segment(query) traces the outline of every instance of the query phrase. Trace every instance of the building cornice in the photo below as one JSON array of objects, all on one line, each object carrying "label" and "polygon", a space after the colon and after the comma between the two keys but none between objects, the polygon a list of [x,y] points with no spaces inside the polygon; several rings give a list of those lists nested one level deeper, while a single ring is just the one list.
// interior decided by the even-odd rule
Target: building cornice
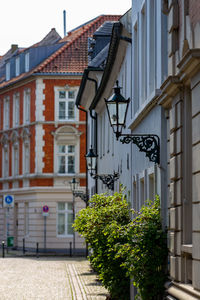
[{"label": "building cornice", "polygon": [[161,94],[159,97],[158,105],[159,104],[166,108],[171,106],[170,105],[173,98],[180,90],[184,83],[185,85],[190,84],[190,78],[194,76],[200,69],[200,49],[189,49],[177,66],[179,69],[179,73],[175,76],[169,76],[162,85],[161,88]]},{"label": "building cornice", "polygon": [[179,92],[182,85],[182,82],[181,82],[179,77],[177,76],[169,76],[162,85],[161,88],[161,93],[159,97],[158,98],[158,104],[161,105],[166,108],[169,107],[170,107],[172,100],[173,97]]},{"label": "building cornice", "polygon": [[63,178],[64,181],[68,181],[69,180],[73,178],[71,177],[81,178],[79,179],[86,178],[86,173],[71,174],[67,174],[49,173],[32,173],[30,174],[25,174],[14,176],[12,176],[4,178],[0,178],[0,182],[10,182],[20,180],[29,179],[40,179],[49,178],[56,179],[54,178],[60,179],[58,178]]},{"label": "building cornice", "polygon": [[183,284],[176,282],[171,281],[168,285],[167,291],[170,295],[175,297],[178,299],[200,299],[200,292],[194,289],[191,285],[187,284]]},{"label": "building cornice", "polygon": [[35,121],[37,122],[32,122],[28,124],[21,125],[17,127],[10,128],[5,130],[0,130],[0,134],[5,133],[12,132],[12,131],[24,128],[27,128],[31,126],[42,125],[54,125],[55,127],[62,126],[71,125],[69,126],[77,125],[75,126],[84,125],[86,124],[86,121],[75,121],[71,122],[67,121],[66,122],[52,121]]}]

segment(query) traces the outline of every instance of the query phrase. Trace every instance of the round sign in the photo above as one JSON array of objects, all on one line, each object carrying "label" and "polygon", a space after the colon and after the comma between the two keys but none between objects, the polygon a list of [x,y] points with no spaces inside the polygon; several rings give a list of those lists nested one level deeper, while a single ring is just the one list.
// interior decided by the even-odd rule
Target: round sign
[{"label": "round sign", "polygon": [[49,207],[46,205],[44,205],[43,208],[43,212],[47,213],[49,211]]},{"label": "round sign", "polygon": [[5,203],[9,205],[12,204],[13,200],[13,197],[11,195],[7,195],[5,198]]}]

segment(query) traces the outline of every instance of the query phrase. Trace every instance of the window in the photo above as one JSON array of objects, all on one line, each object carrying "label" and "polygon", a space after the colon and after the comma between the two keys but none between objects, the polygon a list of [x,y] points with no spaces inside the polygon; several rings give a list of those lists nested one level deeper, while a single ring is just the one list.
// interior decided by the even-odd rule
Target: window
[{"label": "window", "polygon": [[58,145],[58,173],[62,174],[71,173],[75,173],[75,146],[73,145]]},{"label": "window", "polygon": [[15,176],[19,174],[19,135],[17,131],[13,131],[12,136],[11,134],[12,146],[12,175]]},{"label": "window", "polygon": [[28,72],[30,67],[29,62],[29,53],[26,53],[25,56],[25,72]]},{"label": "window", "polygon": [[13,175],[15,176],[19,174],[19,146],[18,144],[14,144],[13,147]]},{"label": "window", "polygon": [[138,78],[139,68],[139,61],[138,63],[139,54],[138,56],[139,51],[138,46],[139,48],[138,37],[138,33],[137,24],[136,24],[133,31],[134,33],[134,50],[133,48],[134,52],[134,58],[133,56],[134,63],[133,78],[134,76],[133,84],[134,84],[133,88],[134,94],[134,115],[137,111],[139,106],[139,97],[138,93],[139,89],[139,82]]},{"label": "window", "polygon": [[30,133],[28,128],[24,128],[22,133],[23,145],[23,174],[27,174],[30,173]]},{"label": "window", "polygon": [[20,73],[20,57],[18,56],[15,61],[15,74],[17,77]]},{"label": "window", "polygon": [[58,115],[58,119],[61,120],[65,121],[68,120],[68,121],[76,119],[75,118],[75,111],[76,113],[75,106],[75,92],[74,90],[72,91],[59,91],[59,100]]},{"label": "window", "polygon": [[150,174],[149,177],[149,194],[148,198],[153,201],[153,200],[155,197],[155,178],[154,174]]},{"label": "window", "polygon": [[24,174],[28,174],[30,171],[30,147],[29,142],[25,141],[27,142],[24,142],[23,149],[24,156],[23,157],[23,172]]},{"label": "window", "polygon": [[65,203],[61,202],[57,204],[57,234],[60,236],[73,235],[73,230],[72,226],[73,222],[73,204],[71,203]]},{"label": "window", "polygon": [[30,89],[25,89],[24,92],[24,123],[26,124],[30,122]]},{"label": "window", "polygon": [[9,150],[8,145],[4,145],[3,152],[3,157],[2,155],[3,161],[3,177],[8,177],[9,175],[8,171],[9,169]]},{"label": "window", "polygon": [[13,125],[14,127],[19,125],[19,114],[20,110],[19,108],[20,102],[19,102],[20,100],[19,93],[15,93],[17,94],[14,94],[13,99]]},{"label": "window", "polygon": [[9,117],[10,103],[10,99],[9,97],[5,97],[4,100],[4,129],[8,129],[9,127],[9,122],[10,118]]},{"label": "window", "polygon": [[7,63],[6,64],[6,81],[10,80],[10,62],[9,62]]}]

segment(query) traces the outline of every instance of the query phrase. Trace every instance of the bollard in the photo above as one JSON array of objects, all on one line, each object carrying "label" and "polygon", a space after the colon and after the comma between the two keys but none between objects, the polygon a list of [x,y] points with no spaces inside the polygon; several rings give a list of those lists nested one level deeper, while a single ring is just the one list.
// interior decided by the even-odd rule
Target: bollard
[{"label": "bollard", "polygon": [[2,256],[4,259],[5,255],[5,243],[6,242],[2,241]]},{"label": "bollard", "polygon": [[72,257],[72,242],[70,242],[70,257]]},{"label": "bollard", "polygon": [[88,243],[86,243],[86,259],[88,256]]},{"label": "bollard", "polygon": [[25,254],[25,238],[23,238],[23,254]]},{"label": "bollard", "polygon": [[38,259],[39,255],[39,243],[37,241],[36,246],[36,256]]}]

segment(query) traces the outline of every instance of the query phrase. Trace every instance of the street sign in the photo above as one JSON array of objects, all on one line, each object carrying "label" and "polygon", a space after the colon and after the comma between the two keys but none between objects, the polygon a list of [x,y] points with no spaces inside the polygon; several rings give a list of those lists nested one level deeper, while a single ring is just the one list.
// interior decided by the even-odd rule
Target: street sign
[{"label": "street sign", "polygon": [[14,207],[14,196],[12,195],[4,195],[3,198],[3,206],[6,207]]},{"label": "street sign", "polygon": [[43,216],[47,217],[48,215],[49,217],[49,207],[46,205],[44,205],[43,208]]}]

